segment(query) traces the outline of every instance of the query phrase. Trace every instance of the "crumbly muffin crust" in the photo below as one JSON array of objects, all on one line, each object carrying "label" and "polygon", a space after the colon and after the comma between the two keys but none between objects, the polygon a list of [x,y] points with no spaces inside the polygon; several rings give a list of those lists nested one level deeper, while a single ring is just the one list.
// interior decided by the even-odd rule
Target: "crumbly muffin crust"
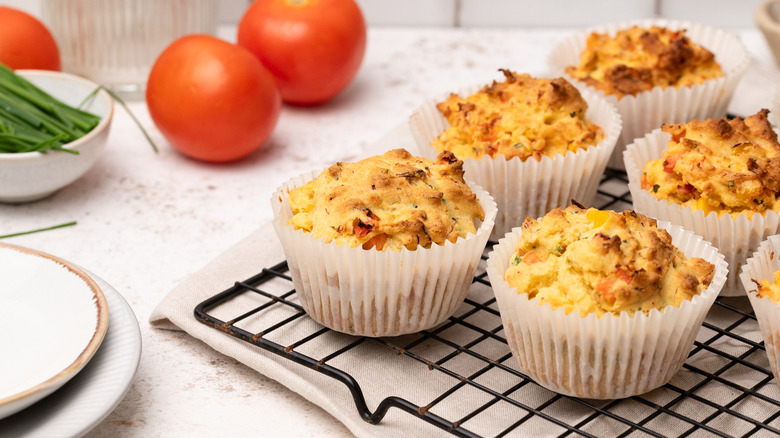
[{"label": "crumbly muffin crust", "polygon": [[426,248],[475,233],[480,221],[484,219],[484,212],[477,197],[463,179],[463,163],[450,152],[440,153],[435,162],[414,156],[404,149],[396,149],[383,154],[352,163],[338,163],[325,170],[314,180],[290,192],[289,202],[293,215],[290,222],[294,227],[329,242],[368,249],[400,251],[403,247],[413,251],[419,246]]},{"label": "crumbly muffin crust", "polygon": [[634,26],[620,31],[613,36],[594,32],[589,35],[578,66],[570,66],[565,70],[570,76],[618,98],[651,90],[654,86],[667,87],[682,87],[700,83],[707,80],[723,76],[722,70],[713,53],[690,40],[685,34],[685,30],[671,30],[667,28],[656,26],[645,28]]},{"label": "crumbly muffin crust", "polygon": [[567,313],[578,311],[581,315],[629,312],[645,312],[671,305],[676,307],[703,291],[710,283],[714,274],[714,265],[700,258],[688,258],[672,244],[668,231],[658,228],[655,220],[631,211],[619,213],[571,206],[563,210],[559,208],[552,211],[539,220],[527,218],[522,227],[522,233],[504,279],[520,292],[538,299],[540,304],[550,303],[553,308],[563,307]]},{"label": "crumbly muffin crust", "polygon": [[744,119],[710,119],[682,124],[664,124],[662,130],[673,135],[661,159],[645,163],[640,186],[658,198],[709,212],[714,211],[719,214],[746,215],[750,218],[754,214],[780,210],[780,145],[768,119],[769,110],[764,109]]},{"label": "crumbly muffin crust", "polygon": [[448,149],[461,159],[504,156],[507,160],[517,156],[524,161],[531,157],[539,161],[544,156],[552,156],[596,145],[604,138],[603,129],[584,118],[588,106],[576,88],[563,78],[549,79],[537,79],[525,74],[519,74],[501,68],[506,79],[502,82],[496,82],[465,98],[453,93],[436,107],[452,125],[431,143],[440,153]]}]

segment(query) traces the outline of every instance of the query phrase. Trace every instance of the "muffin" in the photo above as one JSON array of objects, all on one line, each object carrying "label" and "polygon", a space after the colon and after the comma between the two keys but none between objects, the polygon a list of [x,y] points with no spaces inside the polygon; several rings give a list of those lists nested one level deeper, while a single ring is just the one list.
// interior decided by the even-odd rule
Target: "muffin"
[{"label": "muffin", "polygon": [[413,156],[405,149],[397,149],[353,163],[336,163],[306,185],[291,190],[289,200],[293,215],[289,223],[296,229],[300,229],[325,242],[368,249],[400,251],[402,247],[413,251],[419,246],[430,248],[432,244],[442,245],[445,241],[456,242],[458,238],[476,232],[476,224],[484,219],[484,211],[479,201],[464,180],[462,162],[449,152],[441,153],[435,162]]},{"label": "muffin", "polygon": [[641,179],[641,187],[657,197],[687,207],[704,210],[705,214],[714,211],[719,215],[728,214],[734,217],[743,213],[750,219],[755,213],[763,214],[767,211],[778,211],[780,207],[780,161],[780,145],[768,119],[768,109],[746,118],[696,120],[683,124],[664,124],[661,129],[672,136],[661,159],[646,162]]},{"label": "muffin", "polygon": [[568,205],[572,199],[587,204],[593,200],[609,156],[620,131],[620,119],[615,109],[603,99],[579,91],[563,78],[537,78],[502,69],[504,80],[450,95],[443,99],[428,101],[410,117],[410,127],[421,155],[431,157],[443,151],[450,151],[464,161],[464,166],[471,179],[484,187],[495,197],[499,211],[492,236],[495,241],[512,228],[520,225],[526,216],[539,217],[554,208]]},{"label": "muffin", "polygon": [[585,117],[588,106],[577,89],[564,79],[540,79],[502,69],[505,81],[493,83],[466,97],[453,93],[436,107],[451,125],[430,143],[439,152],[450,151],[461,159],[472,158],[478,161],[484,158],[503,158],[507,160],[517,157],[524,161],[530,158],[540,161],[542,156],[552,157],[596,145],[604,139],[604,130]]},{"label": "muffin", "polygon": [[685,29],[673,30],[661,26],[640,27],[635,25],[628,28],[619,30],[613,35],[595,32],[591,33],[588,37],[578,65],[566,66],[566,73],[573,78],[619,99],[628,95],[635,96],[639,93],[649,91],[655,87],[667,88],[672,87],[690,86],[723,76],[722,69],[712,52],[690,40],[686,34]]},{"label": "muffin", "polygon": [[274,226],[282,244],[294,284],[305,310],[314,320],[334,330],[355,335],[379,337],[412,333],[435,326],[451,316],[464,299],[492,228],[496,210],[495,203],[487,192],[477,186],[465,183],[462,162],[449,153],[440,154],[434,162],[400,149],[352,163],[338,163],[321,172],[304,175],[287,182],[273,194]]},{"label": "muffin", "polygon": [[538,220],[530,218],[500,241],[489,256],[487,271],[496,296],[507,340],[521,370],[541,385],[556,392],[578,397],[603,399],[622,398],[647,392],[668,382],[685,361],[702,322],[725,280],[727,265],[716,249],[692,233],[631,211],[619,213],[571,206],[565,209],[555,209]]},{"label": "muffin", "polygon": [[723,253],[732,269],[721,293],[726,297],[744,294],[738,280],[739,268],[765,237],[780,231],[780,201],[777,196],[780,191],[780,144],[769,122],[767,110],[762,110],[747,118],[695,120],[684,124],[668,124],[629,145],[625,153],[625,161],[634,208],[641,213],[677,224],[693,231],[712,243]]},{"label": "muffin", "polygon": [[661,309],[669,305],[678,307],[683,300],[689,300],[707,287],[712,280],[714,265],[699,258],[687,259],[681,251],[673,246],[668,232],[657,228],[656,221],[631,211],[619,213],[570,206],[566,210],[554,209],[539,221],[528,217],[522,227],[523,231],[504,277],[509,286],[538,300],[539,304],[550,303],[553,310],[562,306],[567,314],[577,310],[581,317],[593,312],[601,318],[605,313],[636,312],[648,313],[653,309]]},{"label": "muffin", "polygon": [[626,145],[664,123],[686,122],[690,120],[725,116],[727,107],[735,88],[750,62],[749,53],[737,37],[721,30],[694,23],[656,19],[624,22],[592,28],[565,39],[552,52],[549,59],[550,68],[554,73],[565,74],[578,88],[591,90],[604,96],[616,106],[623,119],[623,130],[608,166],[623,169],[622,153]]},{"label": "muffin", "polygon": [[740,274],[740,279],[746,291],[752,306],[764,341],[764,345],[775,380],[780,383],[780,311],[780,260],[777,256],[780,252],[780,235],[773,235],[761,243],[757,251],[747,260]]}]

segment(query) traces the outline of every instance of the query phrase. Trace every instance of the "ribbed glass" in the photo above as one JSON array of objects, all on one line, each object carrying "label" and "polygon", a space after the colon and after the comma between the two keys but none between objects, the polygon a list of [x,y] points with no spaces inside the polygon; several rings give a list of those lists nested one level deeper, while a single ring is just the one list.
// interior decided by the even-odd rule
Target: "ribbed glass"
[{"label": "ribbed glass", "polygon": [[158,55],[174,40],[184,35],[197,33],[216,34],[216,0],[43,0],[42,5],[42,18],[50,29],[59,47],[64,71],[83,76],[110,88],[127,98],[142,98],[149,72]]}]

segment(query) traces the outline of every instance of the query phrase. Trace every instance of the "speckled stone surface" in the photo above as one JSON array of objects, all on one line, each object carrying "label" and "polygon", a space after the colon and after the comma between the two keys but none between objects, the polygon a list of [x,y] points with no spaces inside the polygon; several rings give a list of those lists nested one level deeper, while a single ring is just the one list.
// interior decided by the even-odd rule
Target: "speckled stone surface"
[{"label": "speckled stone surface", "polygon": [[[181,332],[152,329],[147,321],[152,310],[173,287],[272,217],[269,198],[278,184],[305,171],[322,168],[336,161],[359,158],[375,139],[402,123],[424,99],[469,85],[498,78],[497,68],[505,67],[534,74],[545,74],[548,50],[575,30],[491,30],[383,28],[370,30],[367,53],[361,71],[347,90],[328,104],[313,108],[284,107],[277,129],[265,147],[240,162],[224,165],[209,165],[187,159],[175,152],[155,129],[142,102],[132,103],[131,108],[162,148],[156,156],[122,108],[117,109],[108,147],[96,166],[81,179],[45,200],[23,205],[0,205],[0,235],[77,220],[77,226],[7,239],[9,243],[45,251],[81,265],[107,281],[129,302],[138,318],[143,338],[143,353],[136,380],[119,406],[86,436],[92,437],[259,436],[351,436],[341,423],[295,393],[230,358],[221,355]],[[779,76],[766,44],[756,29],[737,32],[756,58],[729,110],[744,116],[764,107],[771,108],[775,83]]]}]

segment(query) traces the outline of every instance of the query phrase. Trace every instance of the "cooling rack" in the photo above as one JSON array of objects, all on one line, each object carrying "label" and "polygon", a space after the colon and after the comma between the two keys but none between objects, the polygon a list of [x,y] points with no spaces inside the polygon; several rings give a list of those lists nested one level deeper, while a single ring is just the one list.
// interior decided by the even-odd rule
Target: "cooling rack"
[{"label": "cooling rack", "polygon": [[[356,414],[369,423],[379,424],[393,407],[456,436],[467,437],[544,435],[549,436],[625,437],[644,436],[767,436],[780,434],[780,391],[771,373],[755,318],[747,298],[719,298],[707,316],[685,365],[668,384],[649,393],[625,399],[603,401],[579,399],[550,392],[516,369],[502,330],[500,318],[484,267],[490,243],[464,303],[456,314],[436,329],[396,338],[361,338],[334,332],[313,322],[301,307],[284,262],[270,267],[199,304],[194,311],[198,321],[258,347],[258,354],[274,354],[342,383],[354,400]],[[608,169],[602,179],[594,206],[618,211],[632,207],[625,172]],[[374,394],[366,362],[377,364],[389,362],[415,370],[390,393]],[[400,394],[405,386],[432,385],[442,390],[422,403]],[[491,410],[500,406],[504,414],[500,419],[490,415]]]}]

